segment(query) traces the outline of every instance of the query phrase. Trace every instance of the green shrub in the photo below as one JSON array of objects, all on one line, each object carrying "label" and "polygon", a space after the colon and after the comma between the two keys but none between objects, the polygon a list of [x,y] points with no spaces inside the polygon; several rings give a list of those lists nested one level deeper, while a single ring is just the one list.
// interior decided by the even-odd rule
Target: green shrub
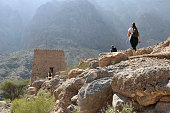
[{"label": "green shrub", "polygon": [[70,113],[79,113],[79,108],[80,107],[76,106],[74,111]]},{"label": "green shrub", "polygon": [[115,63],[115,61],[113,60],[111,60],[111,65],[114,65]]},{"label": "green shrub", "polygon": [[26,87],[27,86],[29,81],[28,80],[22,81],[16,81],[6,80],[8,81],[4,81],[4,82],[0,84],[0,88],[2,91],[2,93],[0,95],[7,99],[10,99],[11,101],[15,99],[15,98],[19,98],[20,96],[24,94],[24,87]]},{"label": "green shrub", "polygon": [[28,100],[30,101],[28,101],[27,97],[20,99],[16,99],[12,102],[11,107],[11,112],[16,113],[50,113],[52,110],[54,106],[54,96],[53,98],[50,94],[45,92],[46,91],[40,91],[42,92],[38,93],[36,98],[32,98]]},{"label": "green shrub", "polygon": [[122,106],[122,110],[117,109],[119,108],[113,107],[108,107],[108,108],[105,113],[133,113],[134,109],[133,105],[131,104],[133,103],[127,103],[119,105]]}]

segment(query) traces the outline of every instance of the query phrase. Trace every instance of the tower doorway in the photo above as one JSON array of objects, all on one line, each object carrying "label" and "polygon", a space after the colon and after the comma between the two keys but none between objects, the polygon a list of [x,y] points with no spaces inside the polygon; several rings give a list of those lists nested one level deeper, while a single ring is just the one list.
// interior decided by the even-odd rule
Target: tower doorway
[{"label": "tower doorway", "polygon": [[50,67],[50,72],[53,73],[53,71],[54,67]]}]

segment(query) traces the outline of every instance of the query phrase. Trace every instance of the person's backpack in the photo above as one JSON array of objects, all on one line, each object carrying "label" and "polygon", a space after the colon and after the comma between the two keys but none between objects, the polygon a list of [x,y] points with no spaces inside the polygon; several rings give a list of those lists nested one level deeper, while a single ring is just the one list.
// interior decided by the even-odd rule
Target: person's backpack
[{"label": "person's backpack", "polygon": [[132,35],[130,36],[137,38],[138,36],[138,32],[137,28],[132,28]]}]

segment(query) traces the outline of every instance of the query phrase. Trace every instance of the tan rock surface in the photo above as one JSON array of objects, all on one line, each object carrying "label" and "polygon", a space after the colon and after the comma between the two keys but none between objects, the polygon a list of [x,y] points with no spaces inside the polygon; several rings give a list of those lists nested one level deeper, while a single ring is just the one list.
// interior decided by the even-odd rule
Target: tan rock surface
[{"label": "tan rock surface", "polygon": [[108,53],[103,53],[99,54],[98,60],[100,68],[101,67],[103,67],[111,65],[119,62],[125,60],[129,59],[128,58],[126,54],[121,52],[112,52]]},{"label": "tan rock surface", "polygon": [[[73,96],[77,95],[79,89],[83,86],[84,82],[83,80],[79,78],[75,79],[76,78],[70,78],[72,79],[68,79],[64,82],[63,83],[63,84],[56,89],[54,93],[55,97],[55,98],[57,101],[57,103],[55,107],[56,108],[54,112],[57,113],[69,112],[68,110],[67,112],[67,107],[72,104],[71,99]],[[59,112],[62,111],[64,112]]]},{"label": "tan rock surface", "polygon": [[161,97],[160,101],[163,102],[169,102],[170,104],[170,94],[169,96],[165,96]]},{"label": "tan rock surface", "polygon": [[75,78],[79,75],[84,72],[84,70],[77,68],[75,69],[70,70],[70,73],[69,71],[68,75],[69,80],[71,78]]},{"label": "tan rock surface", "polygon": [[[158,54],[163,52],[166,53],[164,52],[169,52],[170,50],[170,37],[168,37],[166,41],[158,43],[157,45],[151,46],[144,48],[138,48],[137,51],[137,55],[145,55],[145,56],[149,54]],[[120,51],[124,53],[129,57],[130,56],[133,56],[132,49],[128,49],[126,50]]]},{"label": "tan rock surface", "polygon": [[120,63],[113,66],[109,66],[108,69],[113,70],[113,78],[112,87],[114,92],[117,92],[121,94],[122,95],[133,98],[134,99],[141,105],[146,106],[156,103],[161,97],[165,96],[170,95],[170,87],[168,86],[170,74],[170,60],[166,59],[146,58],[137,58],[139,59],[134,59],[125,61]]},{"label": "tan rock surface", "polygon": [[90,62],[97,60],[96,58],[85,58],[87,59],[83,59],[79,62],[79,66],[85,65],[89,65]]}]

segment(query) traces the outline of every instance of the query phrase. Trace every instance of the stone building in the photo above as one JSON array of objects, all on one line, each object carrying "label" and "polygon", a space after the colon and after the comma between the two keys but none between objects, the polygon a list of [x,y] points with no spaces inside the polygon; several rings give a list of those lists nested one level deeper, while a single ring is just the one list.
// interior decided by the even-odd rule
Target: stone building
[{"label": "stone building", "polygon": [[38,78],[46,78],[48,74],[49,70],[50,71],[55,75],[55,73],[61,71],[65,71],[67,66],[66,65],[65,59],[64,52],[63,50],[48,50],[40,49],[36,49],[34,50],[33,65],[31,77],[31,83],[37,79]]}]

